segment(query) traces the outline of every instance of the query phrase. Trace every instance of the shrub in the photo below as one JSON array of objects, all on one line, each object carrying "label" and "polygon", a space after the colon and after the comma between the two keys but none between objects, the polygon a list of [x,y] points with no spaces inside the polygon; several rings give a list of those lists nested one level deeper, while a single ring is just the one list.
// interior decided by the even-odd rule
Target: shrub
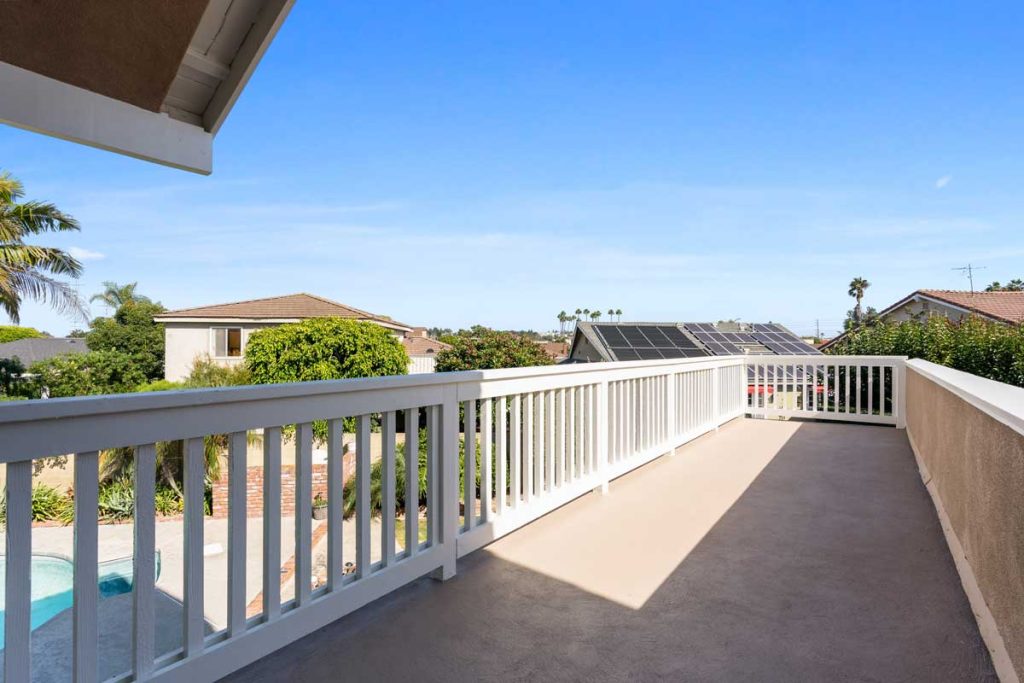
[{"label": "shrub", "polygon": [[99,514],[102,519],[118,521],[123,521],[132,519],[134,515],[134,487],[131,479],[121,478],[103,485],[100,489],[98,499]]},{"label": "shrub", "polygon": [[396,375],[406,374],[409,360],[403,346],[390,331],[373,323],[335,318],[315,318],[298,323],[260,330],[250,335],[246,350],[246,363],[254,383],[263,384]]},{"label": "shrub", "polygon": [[998,381],[1024,387],[1024,327],[1003,325],[972,316],[958,322],[937,315],[924,320],[915,320],[900,322],[882,322],[851,332],[842,340],[828,350],[829,354],[870,355],[903,355],[913,358],[919,358]]},{"label": "shrub", "polygon": [[141,393],[180,390],[187,388],[186,384],[163,379],[159,379],[143,384],[136,388],[136,392]]},{"label": "shrub", "polygon": [[549,365],[553,362],[540,346],[528,338],[514,333],[497,331],[480,326],[476,326],[469,330],[460,330],[457,334],[444,336],[442,340],[453,347],[439,352],[436,359],[436,370],[440,372]]},{"label": "shrub", "polygon": [[0,325],[0,343],[5,343],[28,338],[39,338],[45,336],[44,334],[34,328],[28,327],[23,327],[11,325]]},{"label": "shrub", "polygon": [[156,512],[161,515],[168,516],[179,515],[183,513],[184,507],[184,502],[178,492],[166,486],[160,486],[156,488],[155,497],[155,502]]},{"label": "shrub", "polygon": [[143,375],[143,381],[159,379],[164,375],[164,355],[165,339],[163,325],[154,322],[153,317],[165,310],[161,305],[147,301],[130,301],[121,305],[112,317],[95,319],[92,323],[91,329],[86,335],[86,343],[90,350],[119,352],[128,355]]},{"label": "shrub", "polygon": [[35,376],[34,382],[37,386],[48,388],[50,397],[63,397],[132,392],[147,379],[129,355],[116,351],[91,351],[84,354],[71,354],[59,356],[34,363],[28,371]]},{"label": "shrub", "polygon": [[208,357],[198,358],[194,361],[189,375],[183,382],[184,388],[202,388],[246,385],[252,383],[251,376],[248,368],[242,365],[225,367],[216,363]]}]

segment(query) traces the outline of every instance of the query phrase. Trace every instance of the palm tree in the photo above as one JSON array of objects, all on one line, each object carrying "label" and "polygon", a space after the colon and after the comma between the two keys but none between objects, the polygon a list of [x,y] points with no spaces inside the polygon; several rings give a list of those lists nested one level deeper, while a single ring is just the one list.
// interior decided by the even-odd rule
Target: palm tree
[{"label": "palm tree", "polygon": [[111,281],[103,281],[104,290],[94,295],[90,298],[90,302],[98,301],[112,310],[116,310],[126,303],[150,302],[148,297],[135,294],[138,282],[129,283],[125,285],[119,285],[115,282]]},{"label": "palm tree", "polygon": [[582,314],[583,317],[580,319],[585,319],[590,316],[590,312],[591,313],[590,309],[583,309]]},{"label": "palm tree", "polygon": [[590,316],[591,320],[596,321],[600,319],[601,315],[601,314],[600,310],[595,310],[590,313]]},{"label": "palm tree", "polygon": [[615,309],[615,315],[617,319],[617,322],[621,322],[622,309]]},{"label": "palm tree", "polygon": [[609,309],[607,312],[609,318],[609,322],[613,320],[614,313],[615,315],[614,309]]},{"label": "palm tree", "polygon": [[866,291],[870,284],[864,277],[856,277],[849,283],[848,295],[856,299],[856,304],[854,310],[854,316],[855,322],[859,324],[861,322],[862,314],[861,303]]},{"label": "palm tree", "polygon": [[82,271],[81,263],[68,253],[57,248],[26,244],[27,238],[46,232],[79,231],[79,224],[75,219],[59,210],[53,204],[35,200],[19,202],[24,194],[23,184],[8,173],[0,173],[0,306],[14,323],[20,323],[20,305],[25,297],[52,305],[59,313],[76,315],[85,319],[85,308],[75,289],[69,284],[53,276],[79,277]]}]

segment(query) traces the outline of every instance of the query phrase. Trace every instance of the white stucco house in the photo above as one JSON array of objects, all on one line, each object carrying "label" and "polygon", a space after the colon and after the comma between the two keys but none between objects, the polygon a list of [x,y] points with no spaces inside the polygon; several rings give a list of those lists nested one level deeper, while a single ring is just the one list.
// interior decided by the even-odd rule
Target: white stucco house
[{"label": "white stucco house", "polygon": [[403,342],[410,357],[410,373],[433,371],[433,355],[447,345],[428,338],[423,328],[414,328],[382,315],[375,314],[308,293],[288,295],[169,311],[154,318],[165,326],[165,378],[172,381],[180,381],[187,377],[195,360],[207,356],[219,364],[228,366],[242,363],[249,334],[260,329],[317,317],[338,317],[371,322],[391,330]]}]

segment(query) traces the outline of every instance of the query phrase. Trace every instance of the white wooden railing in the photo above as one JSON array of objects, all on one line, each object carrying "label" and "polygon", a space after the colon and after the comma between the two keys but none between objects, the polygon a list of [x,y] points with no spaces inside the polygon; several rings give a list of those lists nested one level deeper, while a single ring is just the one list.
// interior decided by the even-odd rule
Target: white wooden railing
[{"label": "white wooden railing", "polygon": [[[38,458],[75,453],[73,669],[76,682],[98,680],[98,465],[100,452],[117,446],[135,449],[134,578],[130,669],[114,680],[205,681],[225,675],[426,574],[443,580],[455,574],[456,559],[592,490],[606,490],[609,481],[736,417],[773,415],[900,423],[903,359],[814,357],[756,359],[727,358],[589,364],[25,402],[0,406],[0,461],[7,464],[6,594],[4,671],[6,682],[30,679],[30,583],[32,462]],[[156,652],[154,480],[158,442],[184,441],[184,575],[181,647],[169,653]],[[226,628],[209,635],[204,612],[204,437],[226,434],[229,482]],[[247,434],[263,432],[262,613],[246,616],[246,462]],[[314,421],[327,420],[327,585],[312,589],[311,483]],[[281,602],[281,429],[294,430],[295,472],[294,599]],[[396,539],[396,458],[401,457],[408,472],[419,470],[418,437],[424,430],[426,443],[426,542],[420,542],[416,520],[407,520],[404,537]],[[355,419],[355,557],[343,556],[342,438],[345,418]],[[371,430],[379,427],[382,446],[381,520],[378,537],[371,522]],[[880,398],[868,390],[862,405],[845,398],[847,389],[864,398],[847,377],[862,377],[867,387],[882,386]],[[418,477],[406,475],[406,497],[418,500]],[[465,477],[460,488],[459,448],[466,442]],[[399,421],[405,428],[405,446],[395,454]]]}]

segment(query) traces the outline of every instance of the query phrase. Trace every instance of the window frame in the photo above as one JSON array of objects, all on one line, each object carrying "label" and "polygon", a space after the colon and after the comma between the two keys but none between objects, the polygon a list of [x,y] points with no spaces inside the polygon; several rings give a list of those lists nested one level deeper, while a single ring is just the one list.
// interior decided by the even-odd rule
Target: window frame
[{"label": "window frame", "polygon": [[[246,337],[244,327],[235,325],[210,326],[210,335],[209,339],[210,353],[210,358],[218,360],[227,360],[240,359],[244,357]],[[239,334],[239,351],[238,355],[230,355],[230,347],[229,336],[231,330],[238,330]],[[220,329],[225,331],[225,348],[227,355],[218,355],[217,350],[217,333]]]}]

